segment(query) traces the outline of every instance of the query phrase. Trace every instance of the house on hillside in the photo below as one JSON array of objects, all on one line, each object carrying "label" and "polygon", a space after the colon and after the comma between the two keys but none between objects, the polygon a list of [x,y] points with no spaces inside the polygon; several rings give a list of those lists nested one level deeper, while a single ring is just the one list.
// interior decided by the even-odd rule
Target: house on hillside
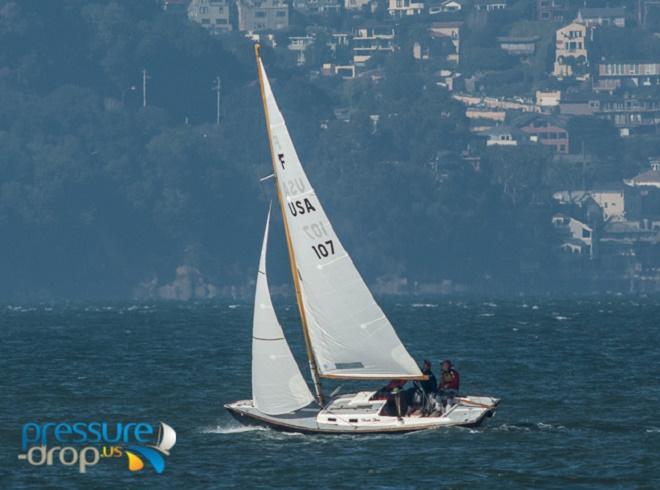
[{"label": "house on hillside", "polygon": [[[644,187],[660,189],[660,159],[651,159],[651,169],[641,173],[631,179],[623,181],[628,185],[634,187]],[[660,209],[658,209],[658,213],[660,214]]]},{"label": "house on hillside", "polygon": [[292,8],[306,15],[338,14],[341,10],[341,0],[292,0]]},{"label": "house on hillside", "polygon": [[565,154],[569,153],[568,118],[559,116],[536,114],[531,113],[522,115],[515,119],[513,124],[529,137],[529,140],[552,148],[555,153],[561,154]]},{"label": "house on hillside", "polygon": [[288,28],[289,24],[289,14],[288,5],[285,0],[238,0],[237,4],[238,10],[238,23],[240,31],[254,32],[264,30],[280,30]]},{"label": "house on hillside", "polygon": [[459,12],[463,9],[463,5],[461,1],[456,0],[452,0],[436,1],[431,0],[426,2],[427,7],[429,15],[434,15],[442,13],[455,13]]},{"label": "house on hillside", "polygon": [[314,44],[315,40],[314,36],[291,36],[288,38],[289,42],[287,49],[297,54],[297,64],[300,66],[304,65],[306,60],[305,53],[308,48]]},{"label": "house on hillside", "polygon": [[593,228],[579,220],[562,213],[557,213],[552,218],[552,223],[556,230],[561,232],[565,235],[561,248],[572,253],[576,253],[582,255],[588,255],[593,258]]},{"label": "house on hillside", "polygon": [[344,8],[347,10],[359,10],[363,8],[364,6],[369,5],[371,0],[345,0],[344,3]]},{"label": "house on hillside", "polygon": [[607,185],[599,185],[587,190],[559,191],[554,193],[553,198],[560,204],[573,204],[581,207],[589,198],[594,200],[600,208],[605,221],[626,221],[627,215],[631,215],[639,210],[640,203],[639,196],[634,194],[627,190],[626,186],[621,183],[615,183]]},{"label": "house on hillside", "polygon": [[602,61],[597,67],[598,83],[594,88],[596,90],[606,90],[611,92],[620,88],[629,88],[650,87],[660,85],[660,62],[640,62],[632,61],[610,62]]},{"label": "house on hillside", "polygon": [[569,7],[568,0],[536,0],[536,18],[540,21],[548,21],[563,22],[570,18],[569,15]]},{"label": "house on hillside", "polygon": [[625,8],[621,7],[611,8],[608,7],[604,8],[581,8],[578,12],[576,19],[576,21],[584,24],[588,27],[610,26],[623,28],[625,25],[626,15]]},{"label": "house on hillside", "polygon": [[377,25],[366,27],[360,27],[354,30],[352,40],[353,62],[357,67],[363,67],[370,58],[377,53],[393,53],[396,48],[394,43],[395,37],[395,32],[392,27]]},{"label": "house on hillside", "polygon": [[628,136],[633,133],[648,132],[660,125],[660,96],[649,95],[645,96],[631,96],[625,93],[603,94],[594,93],[568,97],[560,103],[560,114],[574,116],[593,116],[609,120],[619,131],[622,136]]},{"label": "house on hillside", "polygon": [[444,38],[449,39],[453,48],[452,52],[447,55],[447,60],[452,62],[459,63],[460,59],[461,37],[461,30],[464,22],[456,21],[450,22],[435,22],[430,25],[429,32],[432,38],[440,39]]},{"label": "house on hillside", "polygon": [[588,30],[585,24],[577,22],[572,22],[556,31],[555,58],[553,74],[557,79],[574,78],[578,80],[586,80],[589,76],[588,66],[589,67],[587,44]]},{"label": "house on hillside", "polygon": [[511,55],[524,57],[533,55],[535,52],[537,43],[541,38],[538,36],[534,36],[518,37],[508,36],[506,37],[497,37],[496,39],[501,49]]},{"label": "house on hillside", "polygon": [[506,9],[507,7],[507,0],[474,0],[473,4],[476,11],[484,11],[489,12]]},{"label": "house on hillside", "polygon": [[188,6],[187,11],[188,19],[199,24],[210,32],[215,34],[232,31],[232,26],[230,20],[230,5],[229,0],[192,0]]},{"label": "house on hillside", "polygon": [[535,94],[536,105],[541,108],[548,108],[559,107],[561,100],[561,90],[537,90]]},{"label": "house on hillside", "polygon": [[396,18],[418,15],[422,14],[424,10],[424,3],[413,0],[388,0],[388,14],[393,17]]},{"label": "house on hillside", "polygon": [[516,128],[502,125],[480,130],[477,134],[485,138],[486,142],[486,146],[517,146],[523,142],[523,135]]}]

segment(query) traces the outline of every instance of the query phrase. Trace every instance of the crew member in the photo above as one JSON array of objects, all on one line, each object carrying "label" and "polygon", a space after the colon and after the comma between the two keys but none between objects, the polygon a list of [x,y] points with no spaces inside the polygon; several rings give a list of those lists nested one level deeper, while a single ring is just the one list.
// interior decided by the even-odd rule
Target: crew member
[{"label": "crew member", "polygon": [[454,398],[458,393],[460,382],[460,375],[449,360],[442,361],[439,389],[437,395],[441,402],[444,410],[445,410],[454,405]]},{"label": "crew member", "polygon": [[379,390],[374,398],[375,399],[387,399],[390,406],[393,401],[395,406],[397,418],[401,418],[402,410],[402,392],[403,388],[406,383],[406,380],[395,379],[390,381],[387,385]]},{"label": "crew member", "polygon": [[424,360],[423,362],[422,373],[429,378],[421,381],[420,384],[422,388],[427,395],[435,393],[437,391],[438,383],[436,378],[432,371],[432,366],[430,360]]}]

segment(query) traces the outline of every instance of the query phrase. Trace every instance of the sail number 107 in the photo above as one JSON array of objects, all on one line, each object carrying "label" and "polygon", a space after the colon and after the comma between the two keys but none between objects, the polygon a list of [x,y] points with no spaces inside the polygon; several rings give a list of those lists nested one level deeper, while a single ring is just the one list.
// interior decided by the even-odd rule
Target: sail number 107
[{"label": "sail number 107", "polygon": [[335,251],[334,246],[332,240],[328,240],[323,243],[311,246],[316,255],[318,259],[325,258],[331,255],[334,255]]}]

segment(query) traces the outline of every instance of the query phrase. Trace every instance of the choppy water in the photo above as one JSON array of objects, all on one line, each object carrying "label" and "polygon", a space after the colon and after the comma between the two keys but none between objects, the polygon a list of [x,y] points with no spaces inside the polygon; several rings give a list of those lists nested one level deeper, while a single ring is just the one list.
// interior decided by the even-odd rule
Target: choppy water
[{"label": "choppy water", "polygon": [[[480,429],[450,429],[400,436],[307,436],[241,428],[224,411],[221,404],[250,396],[250,306],[221,304],[127,304],[43,306],[0,306],[0,455],[0,488],[101,488],[133,486],[151,488],[391,488],[486,487],[507,488],[574,487],[660,488],[660,300],[653,299],[604,298],[576,300],[443,301],[431,303],[383,304],[402,338],[415,358],[452,358],[461,373],[463,392],[503,397],[499,413]],[[162,476],[146,469],[137,475],[127,472],[125,459],[101,463],[83,476],[70,467],[31,467],[16,458],[20,450],[20,426],[27,421],[164,420],[176,429],[179,437]],[[296,354],[303,354],[294,306],[277,308]]]}]

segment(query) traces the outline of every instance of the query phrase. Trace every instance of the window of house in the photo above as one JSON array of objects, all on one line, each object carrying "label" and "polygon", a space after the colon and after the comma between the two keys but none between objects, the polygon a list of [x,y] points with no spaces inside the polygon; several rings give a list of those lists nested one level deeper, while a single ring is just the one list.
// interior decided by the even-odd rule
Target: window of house
[{"label": "window of house", "polygon": [[563,153],[566,152],[566,146],[565,144],[561,144],[560,146],[559,144],[559,152]]},{"label": "window of house", "polygon": [[277,11],[276,16],[279,17],[285,17],[286,15],[286,11],[280,10],[282,11]]},{"label": "window of house", "polygon": [[199,12],[200,10],[200,14],[207,14],[208,12],[208,7],[200,7]]},{"label": "window of house", "polygon": [[210,24],[210,19],[202,19],[201,22],[203,24]]},{"label": "window of house", "polygon": [[219,18],[215,20],[216,25],[217,24],[226,24],[228,23],[227,19],[221,18]]},{"label": "window of house", "polygon": [[260,18],[265,18],[266,16],[266,15],[265,11],[256,11],[255,13],[255,17]]},{"label": "window of house", "polygon": [[583,229],[582,232],[582,237],[585,238],[590,238],[591,236],[591,232],[589,230],[585,229]]}]

